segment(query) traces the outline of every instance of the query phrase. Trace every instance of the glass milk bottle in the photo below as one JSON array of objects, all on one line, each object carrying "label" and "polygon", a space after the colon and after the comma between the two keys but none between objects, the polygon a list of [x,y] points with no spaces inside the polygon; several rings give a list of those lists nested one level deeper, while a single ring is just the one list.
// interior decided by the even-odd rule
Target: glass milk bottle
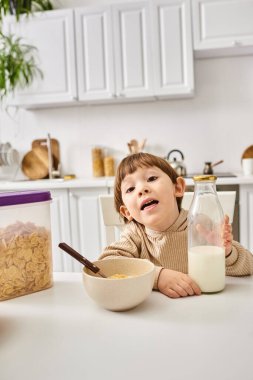
[{"label": "glass milk bottle", "polygon": [[193,179],[195,184],[194,195],[188,215],[188,275],[200,286],[202,293],[209,293],[218,292],[224,289],[225,285],[225,250],[222,239],[222,227],[224,219],[223,211],[216,192],[216,177],[212,175],[194,176]]}]

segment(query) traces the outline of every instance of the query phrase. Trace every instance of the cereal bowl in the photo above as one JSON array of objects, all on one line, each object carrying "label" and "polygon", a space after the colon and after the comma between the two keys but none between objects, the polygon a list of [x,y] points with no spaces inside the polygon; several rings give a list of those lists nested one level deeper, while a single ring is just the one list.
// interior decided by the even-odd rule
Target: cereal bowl
[{"label": "cereal bowl", "polygon": [[154,264],[149,261],[144,259],[126,258],[113,258],[109,259],[99,260],[94,262],[108,278],[103,278],[84,267],[83,270],[83,282],[88,295],[99,305],[106,309],[114,311],[122,311],[130,309],[136,306],[145,300],[150,294],[152,290],[154,282],[155,270]]}]

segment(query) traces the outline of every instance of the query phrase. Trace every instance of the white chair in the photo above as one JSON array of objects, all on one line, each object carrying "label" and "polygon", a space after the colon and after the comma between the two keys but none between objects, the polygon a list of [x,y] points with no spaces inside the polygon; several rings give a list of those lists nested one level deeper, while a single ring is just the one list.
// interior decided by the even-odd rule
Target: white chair
[{"label": "white chair", "polygon": [[[224,214],[228,214],[230,223],[234,222],[233,221],[234,212],[236,196],[236,191],[219,191],[217,192],[219,200],[223,209]],[[189,210],[192,200],[194,192],[185,192],[182,202],[182,206],[185,210]]]},{"label": "white chair", "polygon": [[121,230],[125,224],[123,220],[120,215],[116,212],[114,205],[114,196],[112,195],[99,195],[99,200],[102,218],[102,223],[104,224],[105,228],[105,235],[106,245],[108,245],[112,242],[118,239],[119,239]]},{"label": "white chair", "polygon": [[[103,223],[105,227],[105,235],[106,245],[107,245],[120,238],[120,232],[125,225],[122,218],[120,216],[116,211],[114,207],[114,195],[100,195],[99,199]],[[236,195],[236,191],[222,191],[217,193],[225,215],[226,213],[229,217],[230,223],[232,223],[233,219],[235,203]],[[190,206],[193,196],[194,192],[185,192],[182,203],[182,208],[188,210]]]}]

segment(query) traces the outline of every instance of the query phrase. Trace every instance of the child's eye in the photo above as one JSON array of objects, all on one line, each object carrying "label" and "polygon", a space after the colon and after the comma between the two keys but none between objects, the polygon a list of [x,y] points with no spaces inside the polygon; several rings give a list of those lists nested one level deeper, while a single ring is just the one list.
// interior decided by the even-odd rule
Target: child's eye
[{"label": "child's eye", "polygon": [[126,191],[126,193],[128,193],[132,192],[135,188],[133,187],[129,187]]},{"label": "child's eye", "polygon": [[155,176],[151,176],[148,178],[148,182],[150,182],[154,181],[159,177]]}]

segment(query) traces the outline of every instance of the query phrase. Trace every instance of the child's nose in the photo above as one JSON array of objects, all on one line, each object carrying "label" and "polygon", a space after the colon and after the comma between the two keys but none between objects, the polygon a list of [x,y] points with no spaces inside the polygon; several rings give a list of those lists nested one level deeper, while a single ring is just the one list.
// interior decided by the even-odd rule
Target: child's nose
[{"label": "child's nose", "polygon": [[139,196],[143,196],[141,195],[145,194],[149,193],[149,191],[148,187],[143,187],[143,188],[139,190]]}]

